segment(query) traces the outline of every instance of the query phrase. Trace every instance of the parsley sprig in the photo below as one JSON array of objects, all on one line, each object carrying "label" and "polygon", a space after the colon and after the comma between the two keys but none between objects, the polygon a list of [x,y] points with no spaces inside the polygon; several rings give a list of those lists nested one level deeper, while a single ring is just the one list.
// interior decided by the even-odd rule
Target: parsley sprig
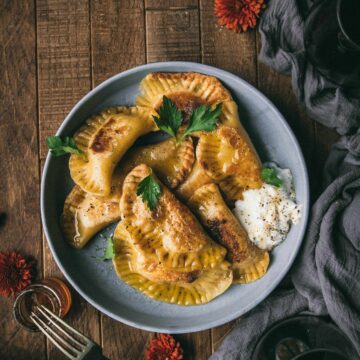
[{"label": "parsley sprig", "polygon": [[181,138],[181,140],[187,136],[194,132],[201,131],[212,132],[216,127],[217,122],[221,114],[222,108],[222,103],[218,103],[213,111],[211,108],[204,105],[200,106],[193,111],[191,116],[187,127]]},{"label": "parsley sprig", "polygon": [[163,102],[158,112],[159,116],[153,116],[154,121],[159,128],[175,138],[177,143],[181,142],[181,141],[192,133],[198,131],[205,131],[209,132],[214,130],[221,114],[222,108],[222,103],[217,104],[217,105],[213,111],[210,106],[201,105],[192,112],[188,125],[184,132],[179,139],[177,135],[179,129],[183,121],[183,114],[178,110],[176,106],[169,98],[164,95],[163,98]]},{"label": "parsley sprig", "polygon": [[150,174],[139,182],[137,189],[137,195],[141,197],[144,202],[146,202],[150,210],[153,210],[156,206],[159,200],[159,198],[161,194],[161,190],[160,186],[155,179],[152,174]]},{"label": "parsley sprig", "polygon": [[159,116],[153,116],[154,121],[159,128],[170,135],[176,137],[177,132],[182,122],[183,118],[181,113],[176,106],[170,99],[163,95],[163,103],[158,112]]},{"label": "parsley sprig", "polygon": [[49,148],[51,153],[56,156],[61,156],[67,153],[82,155],[84,154],[77,146],[73,138],[69,137],[65,137],[64,139],[58,136],[51,136],[46,138],[46,142],[48,147]]},{"label": "parsley sprig", "polygon": [[263,181],[269,184],[277,187],[281,187],[283,185],[283,181],[278,177],[275,169],[271,168],[263,168],[261,171],[261,177]]}]

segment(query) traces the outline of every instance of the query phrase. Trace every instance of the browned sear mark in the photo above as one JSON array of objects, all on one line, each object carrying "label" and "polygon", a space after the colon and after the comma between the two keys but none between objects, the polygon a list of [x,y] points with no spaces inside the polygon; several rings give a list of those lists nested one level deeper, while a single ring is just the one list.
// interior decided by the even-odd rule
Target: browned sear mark
[{"label": "browned sear mark", "polygon": [[110,119],[99,131],[96,135],[90,147],[92,151],[99,153],[107,151],[111,151],[111,144],[114,137],[113,135],[117,136],[123,133],[126,127],[127,126],[121,126],[117,128],[112,128],[115,122],[115,120],[114,119]]},{"label": "browned sear mark", "polygon": [[200,275],[200,271],[196,270],[192,271],[191,271],[187,273],[187,277],[186,281],[187,283],[191,283],[196,280],[199,276]]},{"label": "browned sear mark", "polygon": [[[168,97],[176,106],[183,114],[183,123],[187,123],[189,120],[193,111],[194,110],[198,107],[207,103],[202,99],[190,93],[186,92],[176,92],[178,93],[169,94]],[[161,105],[160,103],[159,108]]]},{"label": "browned sear mark", "polygon": [[90,148],[95,152],[99,153],[104,152],[107,150],[109,150],[110,140],[111,142],[111,137],[109,137],[107,132],[103,129],[101,129],[96,135],[92,143]]},{"label": "browned sear mark", "polygon": [[232,262],[238,262],[242,260],[246,257],[246,253],[240,250],[239,244],[236,240],[227,230],[226,226],[222,226],[228,223],[226,219],[219,220],[218,218],[214,220],[208,220],[207,223],[208,227],[212,234],[220,244],[224,246],[228,251],[227,255],[228,259]]}]

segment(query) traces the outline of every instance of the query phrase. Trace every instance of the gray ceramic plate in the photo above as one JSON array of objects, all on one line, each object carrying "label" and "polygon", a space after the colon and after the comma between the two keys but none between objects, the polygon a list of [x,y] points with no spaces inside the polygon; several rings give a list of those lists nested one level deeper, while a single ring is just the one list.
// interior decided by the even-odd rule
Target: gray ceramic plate
[{"label": "gray ceramic plate", "polygon": [[[69,173],[67,156],[56,158],[49,154],[46,159],[41,186],[41,210],[44,229],[53,255],[58,265],[74,288],[92,305],[110,317],[132,326],[151,331],[177,333],[198,331],[221,325],[247,312],[265,299],[287,273],[297,254],[304,234],[308,215],[309,201],[308,177],[303,157],[297,141],[285,120],[272,103],[253,87],[233,74],[211,67],[195,63],[179,62],[168,62],[145,65],[129,70],[115,76],[104,82],[79,101],[66,118],[56,134],[61,136],[72,135],[88,117],[106,107],[118,105],[132,105],[137,94],[140,81],[150,72],[185,72],[193,71],[216,76],[232,93],[239,107],[240,117],[263,161],[274,161],[284,168],[290,168],[293,173],[298,202],[302,205],[302,219],[299,224],[293,226],[286,240],[271,253],[271,265],[266,275],[261,279],[251,284],[233,286],[223,294],[206,305],[183,307],[151,300],[125,284],[116,276],[110,262],[99,262],[92,257],[99,254],[96,248],[104,246],[104,240],[98,235],[82,250],[75,250],[66,243],[60,229],[59,220],[64,200],[73,185]],[[110,234],[115,226],[110,226],[102,234]]]}]

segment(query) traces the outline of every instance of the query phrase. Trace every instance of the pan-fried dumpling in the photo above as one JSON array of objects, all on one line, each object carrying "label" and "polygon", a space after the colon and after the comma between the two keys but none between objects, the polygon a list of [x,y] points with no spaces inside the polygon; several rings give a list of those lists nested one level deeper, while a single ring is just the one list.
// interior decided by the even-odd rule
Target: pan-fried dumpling
[{"label": "pan-fried dumpling", "polygon": [[232,282],[232,272],[229,263],[225,261],[220,263],[215,267],[202,270],[190,272],[189,278],[181,281],[153,281],[147,277],[148,271],[144,276],[136,266],[137,254],[133,246],[127,241],[122,240],[116,228],[114,236],[114,247],[115,255],[113,261],[115,270],[118,276],[126,283],[153,299],[179,305],[197,305],[206,303],[225,292]]},{"label": "pan-fried dumpling", "polygon": [[121,176],[115,172],[112,181],[111,191],[109,195],[103,197],[99,197],[85,192],[76,184],[65,200],[63,211],[61,218],[61,225],[65,236],[69,243],[76,248],[83,248],[89,240],[99,231],[111,223],[120,219],[120,212],[119,203],[122,183]]},{"label": "pan-fried dumpling", "polygon": [[125,179],[120,204],[120,211],[122,220],[130,236],[137,251],[143,252],[148,258],[153,258],[160,261],[166,267],[183,267],[187,270],[198,270],[204,267],[213,267],[225,256],[226,250],[209,238],[190,210],[175,197],[164,185],[160,183],[161,195],[156,208],[151,211],[141,197],[137,195],[137,188],[140,181],[153,172],[146,164],[141,164],[132,170]]},{"label": "pan-fried dumpling", "polygon": [[221,246],[217,244],[208,236],[187,207],[178,201],[175,197],[163,184],[159,183],[161,190],[159,201],[155,208],[151,211],[143,201],[141,197],[136,194],[139,182],[152,173],[151,168],[143,164],[133,169],[127,176],[124,182],[120,206],[122,220],[115,233],[115,242],[120,246],[116,248],[117,258],[115,264],[119,276],[126,282],[155,299],[186,305],[205,303],[226,290],[232,281],[232,275],[228,263],[224,260],[227,251]]},{"label": "pan-fried dumpling", "polygon": [[119,203],[121,195],[123,182],[128,172],[133,168],[141,163],[145,163],[153,168],[157,173],[162,181],[171,188],[175,187],[185,179],[191,171],[194,161],[194,151],[192,139],[189,138],[183,141],[177,146],[174,138],[170,138],[160,143],[134,148],[127,152],[125,158],[121,160],[114,172],[112,179],[111,191],[109,195],[101,197],[83,191],[80,187],[76,185],[66,199],[62,216],[62,225],[64,233],[67,239],[74,247],[81,248],[99,231],[111,223],[120,219],[120,212]]},{"label": "pan-fried dumpling", "polygon": [[238,115],[237,106],[228,90],[223,86],[219,80],[215,77],[193,72],[184,73],[151,73],[146,76],[140,84],[141,95],[137,97],[136,104],[158,110],[162,103],[164,94],[170,99],[184,115],[184,122],[187,123],[191,115],[192,111],[201,105],[213,106],[222,101],[222,113],[218,122],[231,127],[240,128],[241,126]]},{"label": "pan-fried dumpling", "polygon": [[134,148],[129,150],[123,160],[119,163],[118,167],[122,169],[123,173],[127,174],[134,167],[143,163],[152,168],[166,186],[173,188],[184,182],[191,172],[194,164],[195,158],[193,140],[189,137],[177,145],[173,137],[159,143]]},{"label": "pan-fried dumpling", "polygon": [[177,188],[175,192],[178,197],[186,202],[193,194],[197,189],[206,184],[214,182],[213,181],[195,159],[195,162],[191,172],[184,182]]},{"label": "pan-fried dumpling", "polygon": [[232,265],[234,283],[247,283],[257,280],[265,274],[268,268],[270,259],[268,252],[260,249],[250,242],[246,232],[224,201],[216,184],[209,184],[202,187],[196,191],[189,201],[189,205],[199,217],[202,223],[219,243],[227,248],[228,252],[227,256]]},{"label": "pan-fried dumpling", "polygon": [[[147,257],[142,251],[136,251],[134,246],[133,256],[131,260],[131,269],[141,274],[148,279],[155,282],[170,281],[193,282],[199,275],[199,270],[191,270],[184,268],[168,267],[164,267],[162,263],[157,261],[156,259]],[[124,222],[120,222],[115,229],[114,236],[115,242],[120,239],[128,242],[131,247],[133,247],[133,241],[130,235],[126,230],[126,226]]]},{"label": "pan-fried dumpling", "polygon": [[203,104],[210,105],[216,104],[223,101],[228,101],[232,100],[231,94],[220,82],[217,78],[193,72],[169,73],[163,73],[159,72],[149,74],[141,81],[140,86],[141,95],[137,97],[136,102],[137,106],[143,106],[157,109],[161,106],[164,94],[174,102],[179,110],[183,111],[185,116],[189,117],[193,109]]},{"label": "pan-fried dumpling", "polygon": [[240,133],[232,128],[224,126],[220,126],[212,132],[202,132],[196,149],[196,154],[197,160],[202,168],[207,174],[211,178],[220,185],[221,189],[229,201],[234,201],[242,198],[242,192],[247,189],[252,188],[260,188],[262,184],[261,175],[261,163],[257,154],[249,138],[245,132]]},{"label": "pan-fried dumpling", "polygon": [[75,183],[81,187],[84,191],[101,196],[107,196],[110,192],[112,174],[118,162],[125,153],[133,144],[137,138],[149,132],[158,130],[152,118],[153,113],[149,109],[137,107],[118,107],[105,110],[98,115],[91,117],[77,132],[74,137],[76,143],[86,156],[72,154],[69,161],[69,165],[71,176]]}]

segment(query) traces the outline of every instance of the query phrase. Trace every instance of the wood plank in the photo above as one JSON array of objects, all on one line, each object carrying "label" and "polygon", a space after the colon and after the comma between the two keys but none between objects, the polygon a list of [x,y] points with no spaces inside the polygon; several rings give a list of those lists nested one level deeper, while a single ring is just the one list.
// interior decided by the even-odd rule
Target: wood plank
[{"label": "wood plank", "polygon": [[201,24],[202,58],[202,62],[206,64],[216,66],[236,74],[253,85],[256,85],[257,77],[256,67],[257,63],[256,42],[256,34],[252,31],[246,33],[238,34],[231,31],[218,25],[217,20],[214,14],[214,8],[213,3],[205,0],[200,0]]},{"label": "wood plank", "polygon": [[55,133],[61,122],[77,101],[89,91],[91,84],[90,62],[89,7],[88,1],[84,0],[79,1],[63,0],[37,0],[38,52],[38,75],[40,129],[40,153],[42,159],[46,157],[47,149],[45,142],[45,137]]},{"label": "wood plank", "polygon": [[211,331],[207,329],[207,331],[185,334],[174,335],[174,338],[180,342],[183,348],[184,352],[184,359],[201,360],[207,360],[210,356],[212,352],[211,349]]},{"label": "wood plank", "polygon": [[150,332],[139,330],[116,321],[103,314],[102,315],[102,346],[104,355],[110,359],[120,359],[124,360],[143,359],[145,350],[149,341],[152,336]]},{"label": "wood plank", "polygon": [[[39,121],[40,131],[41,157],[45,156],[47,151],[45,141],[47,136],[54,134],[66,115],[80,98],[86,94],[91,88],[89,4],[87,0],[76,1],[66,0],[37,0],[37,28],[38,62]],[[100,320],[98,311],[83,300],[76,292],[72,291],[74,299],[72,308],[66,319],[73,326],[97,342],[100,342]],[[46,242],[44,239],[44,276],[62,276],[53,259]],[[65,358],[49,342],[48,347],[48,357],[59,359]]]},{"label": "wood plank", "polygon": [[154,0],[145,0],[146,9],[159,9],[163,10],[168,9],[195,8],[198,8],[198,0],[160,0],[162,1]]},{"label": "wood plank", "polygon": [[146,60],[145,53],[145,32],[144,5],[143,0],[125,0],[120,2],[109,0],[94,0],[91,4],[91,29],[93,86],[94,86],[115,74],[138,65],[144,64]]},{"label": "wood plank", "polygon": [[[172,61],[179,60],[200,62],[199,16],[198,9],[194,9],[158,10],[146,10],[146,36],[147,62],[166,61]],[[159,8],[162,2],[159,1]]]},{"label": "wood plank", "polygon": [[[41,248],[41,226],[38,206],[39,200],[39,170],[38,147],[36,75],[36,48],[35,9],[33,1],[1,1],[0,6],[0,117],[0,150],[1,154],[0,169],[1,174],[0,183],[1,212],[6,213],[6,218],[0,226],[0,251],[10,251],[17,250],[27,256],[31,256],[37,259],[37,272],[42,273]],[[29,332],[18,327],[12,316],[12,308],[13,298],[0,297],[0,359],[45,359],[45,339],[35,333]]]},{"label": "wood plank", "polygon": [[[128,69],[146,62],[145,49],[144,5],[142,0],[125,0],[120,2],[111,0],[94,0],[91,4],[91,30],[93,85],[94,86],[112,75]],[[111,359],[138,359],[142,358],[144,350],[152,334],[148,332],[139,330],[128,326],[116,321],[105,315],[101,314],[102,345],[105,356]]]},{"label": "wood plank", "polygon": [[[257,61],[256,36],[255,32],[251,32],[240,34],[235,33],[219,26],[214,13],[213,3],[205,0],[200,0],[201,45],[202,51],[202,62],[231,72],[240,76],[240,77],[254,85],[257,83]],[[224,338],[231,330],[236,322],[232,321],[222,326],[212,329],[212,351],[216,351]]]}]

